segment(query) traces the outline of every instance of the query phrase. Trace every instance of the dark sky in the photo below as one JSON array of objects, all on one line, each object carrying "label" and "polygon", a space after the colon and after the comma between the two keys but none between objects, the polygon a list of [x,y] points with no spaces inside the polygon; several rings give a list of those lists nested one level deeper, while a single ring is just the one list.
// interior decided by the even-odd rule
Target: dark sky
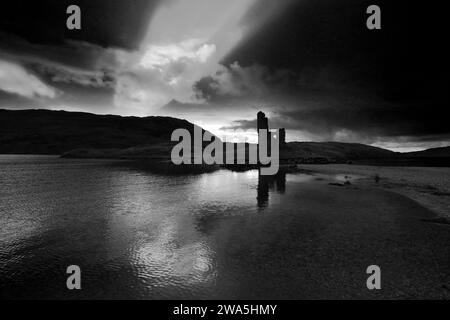
[{"label": "dark sky", "polygon": [[[136,49],[145,33],[147,24],[149,19],[161,0],[131,0],[127,1],[119,0],[47,0],[39,1],[16,0],[12,1],[4,1],[0,15],[0,27],[2,31],[14,34],[34,43],[58,44],[62,45],[68,39],[79,40],[106,47],[119,47],[131,49]],[[70,5],[78,5],[82,10],[82,31],[73,32],[60,26],[65,26],[67,17],[66,8]]]},{"label": "dark sky", "polygon": [[[312,133],[332,139],[340,132],[344,134],[349,131],[348,139],[355,134],[357,139],[371,142],[375,136],[394,141],[398,139],[424,140],[443,139],[448,141],[450,129],[445,120],[448,106],[448,50],[445,45],[443,33],[445,21],[444,10],[439,6],[424,5],[414,6],[412,1],[375,1],[382,9],[382,30],[370,31],[364,27],[361,9],[375,2],[355,0],[338,1],[332,0],[315,1],[296,1],[275,20],[252,33],[227,55],[223,61],[226,65],[238,60],[242,67],[249,67],[257,63],[273,71],[284,69],[291,72],[283,78],[286,95],[297,98],[294,103],[302,104],[284,111],[282,107],[273,113],[273,125],[286,127],[292,130],[303,128]],[[214,77],[204,79],[197,84],[201,95],[214,99],[224,99],[218,93]],[[254,128],[254,121],[244,120],[236,122],[234,128]],[[272,77],[267,76],[268,87],[275,87]]]},{"label": "dark sky", "polygon": [[[332,140],[369,143],[397,150],[409,150],[450,144],[450,130],[445,120],[448,106],[448,57],[445,10],[439,0],[416,4],[412,1],[318,0],[231,0],[227,3],[217,0],[176,0],[164,1],[132,0],[83,0],[73,1],[59,0],[29,1],[5,1],[0,12],[0,108],[42,108],[76,110],[103,113],[147,115],[164,113],[189,119],[220,135],[253,129],[256,110],[262,109],[270,116],[272,126],[287,127],[289,140]],[[78,4],[82,9],[82,30],[73,32],[65,28],[66,15],[65,8],[70,4]],[[382,30],[366,29],[366,7],[375,3],[382,9]]]}]

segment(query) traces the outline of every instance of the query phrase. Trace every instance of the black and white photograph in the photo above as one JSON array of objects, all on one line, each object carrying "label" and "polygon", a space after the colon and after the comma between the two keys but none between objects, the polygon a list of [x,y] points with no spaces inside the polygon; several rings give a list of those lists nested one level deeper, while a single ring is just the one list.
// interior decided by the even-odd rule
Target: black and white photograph
[{"label": "black and white photograph", "polygon": [[[179,301],[167,313],[202,318],[214,315],[277,315],[284,300],[450,300],[450,162],[448,13],[439,1],[361,0],[4,0],[0,5],[0,300],[136,300]],[[201,301],[231,301],[211,309],[201,307]],[[197,301],[199,308],[189,307],[189,301]]]}]

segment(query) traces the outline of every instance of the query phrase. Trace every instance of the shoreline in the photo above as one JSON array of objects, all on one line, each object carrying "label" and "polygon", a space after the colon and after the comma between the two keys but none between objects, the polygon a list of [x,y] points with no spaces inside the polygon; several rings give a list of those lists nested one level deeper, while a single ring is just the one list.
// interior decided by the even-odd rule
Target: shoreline
[{"label": "shoreline", "polygon": [[[356,177],[349,182],[390,191],[403,195],[432,211],[436,215],[436,219],[428,221],[450,225],[450,186],[448,182],[450,178],[450,167],[431,167],[395,166],[352,164],[281,164],[279,169],[289,173],[298,173],[352,176]],[[205,173],[221,169],[233,171],[244,171],[256,169],[255,167],[246,165],[212,166],[203,165],[190,167],[186,165],[178,166],[170,165],[167,160],[146,158],[134,159],[124,158],[118,159],[104,158],[64,158],[67,159],[82,159],[115,160],[121,163],[132,164],[133,167],[152,171],[156,170],[171,174],[182,174]],[[344,184],[345,180],[340,181],[330,180],[334,184]],[[26,156],[22,154],[1,154],[5,156]],[[33,155],[27,156],[49,156],[63,158],[59,155]]]},{"label": "shoreline", "polygon": [[430,210],[436,215],[436,219],[432,219],[428,222],[433,222],[446,224],[450,224],[450,188],[447,184],[450,179],[450,168],[428,167],[391,167],[381,166],[359,165],[329,164],[331,165],[301,165],[297,167],[298,172],[316,173],[330,175],[342,175],[357,176],[357,179],[351,179],[351,183],[382,189],[403,195],[416,202],[422,206]]}]

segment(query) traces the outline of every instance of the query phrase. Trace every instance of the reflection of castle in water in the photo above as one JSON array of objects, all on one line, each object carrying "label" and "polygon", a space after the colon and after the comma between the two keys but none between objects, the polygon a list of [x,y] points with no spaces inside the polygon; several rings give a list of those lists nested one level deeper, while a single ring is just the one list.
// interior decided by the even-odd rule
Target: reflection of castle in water
[{"label": "reflection of castle in water", "polygon": [[281,170],[275,175],[270,176],[266,175],[261,175],[260,171],[258,176],[257,197],[257,201],[258,207],[263,208],[268,205],[269,195],[269,191],[283,194],[286,189],[286,172]]},{"label": "reflection of castle in water", "polygon": [[[258,207],[263,208],[267,206],[269,198],[269,191],[274,191],[280,193],[284,193],[286,186],[286,173],[281,170],[275,175],[271,176],[266,175],[262,175],[259,168],[257,194],[258,192],[257,199]],[[260,111],[257,115],[257,121],[258,143],[260,146],[262,137],[261,138],[260,130],[267,130],[268,134],[267,135],[267,146],[270,147],[271,145],[270,140],[273,133],[270,131],[268,119],[264,113]],[[284,128],[277,129],[279,142],[281,147],[285,145],[285,139],[286,133]],[[269,154],[272,151],[268,150]]]}]

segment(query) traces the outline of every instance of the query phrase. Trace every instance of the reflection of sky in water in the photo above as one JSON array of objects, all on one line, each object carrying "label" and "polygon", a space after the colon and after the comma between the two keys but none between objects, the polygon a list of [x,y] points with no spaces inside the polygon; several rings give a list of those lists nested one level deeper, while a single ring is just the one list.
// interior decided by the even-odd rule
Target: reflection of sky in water
[{"label": "reflection of sky in water", "polygon": [[343,182],[347,181],[351,181],[363,178],[363,176],[354,175],[348,174],[336,174],[338,175],[334,175],[333,178],[338,181]]},{"label": "reflection of sky in water", "polygon": [[[262,220],[270,206],[282,204],[287,183],[310,183],[316,176],[301,174],[280,174],[275,177],[259,177],[257,170],[234,172],[223,170],[199,175],[165,176],[115,165],[107,161],[65,160],[52,157],[28,157],[10,158],[1,156],[1,190],[0,275],[6,284],[21,279],[25,282],[41,281],[50,284],[46,290],[60,290],[54,278],[64,265],[79,264],[85,272],[86,282],[94,284],[92,295],[102,295],[96,290],[107,285],[120,287],[119,297],[128,292],[129,296],[177,298],[196,294],[200,297],[210,297],[220,285],[222,290],[233,290],[239,287],[241,274],[239,261],[248,257],[239,257],[239,248],[265,248],[266,236],[257,230],[273,223]],[[236,257],[228,252],[225,243],[238,252]],[[246,230],[253,230],[253,238],[247,238]],[[87,284],[84,294],[91,292]]]},{"label": "reflection of sky in water", "polygon": [[[234,211],[232,208],[255,207],[256,187],[258,176],[258,171],[238,173],[223,170],[212,173],[185,177],[173,177],[170,182],[164,181],[168,178],[149,176],[144,173],[117,175],[110,185],[113,190],[111,212],[113,218],[109,220],[110,233],[123,236],[119,238],[114,237],[109,247],[109,257],[118,256],[114,252],[124,253],[120,243],[125,238],[130,238],[124,246],[129,245],[128,241],[132,239],[128,259],[133,264],[137,277],[144,279],[149,277],[158,278],[150,285],[189,285],[213,281],[216,275],[214,249],[214,244],[203,231],[208,228],[208,223],[214,224],[216,216],[243,213],[239,210]],[[132,235],[124,235],[130,229],[136,229]]]},{"label": "reflection of sky in water", "polygon": [[[130,175],[118,175],[113,184],[115,191],[113,208],[111,214],[116,217],[110,220],[109,225],[110,231],[113,235],[129,233],[111,242],[110,252],[116,252],[119,247],[119,253],[127,252],[127,261],[131,264],[136,275],[145,285],[156,286],[186,285],[210,281],[214,276],[212,269],[213,250],[209,248],[208,244],[197,231],[191,214],[194,190],[191,186],[196,185],[200,176],[195,177],[175,178],[168,182],[165,177],[154,177],[141,173]],[[115,241],[121,241],[126,238],[125,248],[121,248]],[[148,282],[149,277],[152,281]]]},{"label": "reflection of sky in water", "polygon": [[316,178],[312,175],[304,174],[299,173],[297,174],[287,174],[286,177],[286,181],[289,182],[301,182],[301,183],[313,181]]}]

